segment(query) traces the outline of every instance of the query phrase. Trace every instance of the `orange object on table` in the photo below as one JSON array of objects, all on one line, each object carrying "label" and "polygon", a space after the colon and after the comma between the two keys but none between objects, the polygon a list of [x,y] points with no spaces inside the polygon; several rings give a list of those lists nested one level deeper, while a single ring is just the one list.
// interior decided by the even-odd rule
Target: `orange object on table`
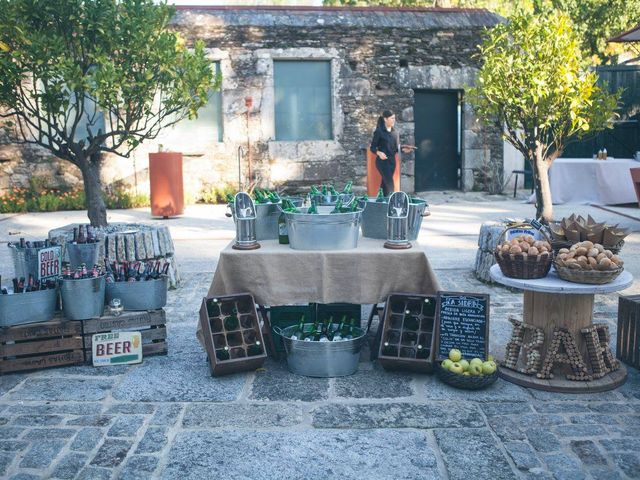
[{"label": "orange object on table", "polygon": [[160,216],[166,218],[177,215],[183,214],[184,208],[183,178],[182,169],[182,153],[174,152],[149,153],[150,200],[152,216]]},{"label": "orange object on table", "polygon": [[[377,196],[381,183],[381,176],[376,166],[376,156],[368,147],[366,151],[367,165],[367,192],[368,196]],[[393,177],[394,185],[394,191],[400,191],[400,155],[399,153],[395,155],[396,166]]]}]

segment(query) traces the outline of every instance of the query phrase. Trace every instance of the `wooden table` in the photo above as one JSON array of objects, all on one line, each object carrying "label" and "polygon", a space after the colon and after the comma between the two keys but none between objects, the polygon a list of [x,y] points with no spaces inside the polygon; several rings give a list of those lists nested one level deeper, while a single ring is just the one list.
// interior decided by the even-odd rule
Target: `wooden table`
[{"label": "wooden table", "polygon": [[[522,327],[514,319],[514,332],[507,348],[507,357],[505,361],[509,363],[509,351],[521,350],[517,363],[500,369],[501,376],[507,380],[523,386],[550,391],[565,392],[593,392],[610,390],[624,383],[626,379],[626,369],[614,359],[617,368],[611,371],[599,370],[601,364],[594,362],[594,348],[602,355],[606,357],[607,351],[600,351],[600,343],[604,343],[605,339],[600,337],[596,348],[590,341],[590,331],[593,327],[593,317],[594,295],[614,292],[629,287],[633,281],[632,275],[625,270],[612,282],[600,285],[579,284],[565,281],[559,278],[553,267],[547,277],[535,280],[527,280],[508,278],[503,275],[498,264],[490,268],[491,279],[504,285],[524,290],[523,311],[523,322],[526,327]],[[597,377],[590,380],[567,380],[564,375],[572,376],[576,373],[567,366],[554,364],[552,378],[545,378],[544,367],[544,359],[555,351],[554,336],[561,338],[557,331],[568,332],[575,343],[579,356],[574,351],[573,358],[582,358],[590,376]],[[534,350],[539,352],[542,363],[535,373],[518,371],[526,369],[525,355],[533,350],[521,344],[531,344],[539,332],[544,333],[544,339]],[[605,335],[608,328],[603,328],[597,335]],[[524,332],[519,340],[518,332]],[[611,363],[611,357],[604,358]]]}]

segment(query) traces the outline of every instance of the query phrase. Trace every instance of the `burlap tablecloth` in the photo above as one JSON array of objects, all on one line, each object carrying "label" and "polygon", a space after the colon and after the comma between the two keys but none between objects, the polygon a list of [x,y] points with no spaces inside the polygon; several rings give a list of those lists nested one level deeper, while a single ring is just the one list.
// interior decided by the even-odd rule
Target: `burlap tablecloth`
[{"label": "burlap tablecloth", "polygon": [[[218,296],[250,292],[258,304],[271,306],[278,305],[316,303],[338,303],[371,304],[384,302],[390,293],[406,293],[435,294],[440,288],[422,246],[413,241],[413,248],[404,250],[392,250],[383,248],[384,240],[377,240],[360,237],[357,249],[340,251],[309,251],[293,250],[287,245],[281,245],[275,240],[262,240],[260,250],[242,251],[232,249],[233,240],[221,253],[208,296]],[[199,322],[197,335],[202,345]]]},{"label": "burlap tablecloth", "polygon": [[219,261],[209,292],[209,296],[248,292],[252,294],[257,303],[263,305],[277,305],[313,303],[337,303],[370,304],[383,302],[391,292],[434,294],[439,289],[437,279],[421,246],[415,242],[413,248],[405,250],[392,250],[383,248],[383,240],[360,238],[357,249],[338,251],[308,251],[294,250],[273,240],[261,241],[261,248],[253,251],[238,251],[231,248],[232,242],[221,252]]}]

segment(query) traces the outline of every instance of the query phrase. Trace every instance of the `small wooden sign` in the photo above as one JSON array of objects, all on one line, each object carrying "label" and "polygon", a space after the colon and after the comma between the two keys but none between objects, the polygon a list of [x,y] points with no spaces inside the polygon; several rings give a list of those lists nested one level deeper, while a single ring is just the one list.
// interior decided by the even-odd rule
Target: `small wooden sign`
[{"label": "small wooden sign", "polygon": [[489,325],[489,296],[482,294],[451,292],[439,292],[436,312],[438,319],[436,356],[438,360],[448,358],[450,349],[457,348],[462,352],[463,358],[469,359],[477,357],[486,360],[488,353]]},{"label": "small wooden sign", "polygon": [[38,251],[38,279],[42,281],[53,278],[58,278],[61,274],[61,246],[52,246],[54,247],[45,248]]},{"label": "small wooden sign", "polygon": [[121,365],[126,364],[142,363],[142,341],[140,332],[112,332],[110,333],[101,333],[92,335],[92,354],[93,366]]}]

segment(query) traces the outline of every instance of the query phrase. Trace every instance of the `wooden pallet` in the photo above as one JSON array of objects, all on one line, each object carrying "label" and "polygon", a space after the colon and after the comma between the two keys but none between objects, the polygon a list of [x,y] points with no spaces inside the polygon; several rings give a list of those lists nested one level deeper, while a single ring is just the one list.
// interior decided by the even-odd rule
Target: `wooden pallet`
[{"label": "wooden pallet", "polygon": [[619,301],[616,350],[616,355],[621,361],[640,370],[640,295],[634,296],[620,296]]},{"label": "wooden pallet", "polygon": [[124,312],[119,316],[104,316],[88,320],[82,321],[82,334],[84,351],[87,363],[92,363],[92,335],[99,333],[108,333],[122,331],[141,331],[143,357],[162,354],[166,354],[168,350],[166,324],[166,315],[163,309],[144,312]]},{"label": "wooden pallet", "polygon": [[4,328],[0,328],[0,374],[6,373],[80,364],[84,363],[82,328],[81,322],[62,321],[60,317],[52,321]]}]

